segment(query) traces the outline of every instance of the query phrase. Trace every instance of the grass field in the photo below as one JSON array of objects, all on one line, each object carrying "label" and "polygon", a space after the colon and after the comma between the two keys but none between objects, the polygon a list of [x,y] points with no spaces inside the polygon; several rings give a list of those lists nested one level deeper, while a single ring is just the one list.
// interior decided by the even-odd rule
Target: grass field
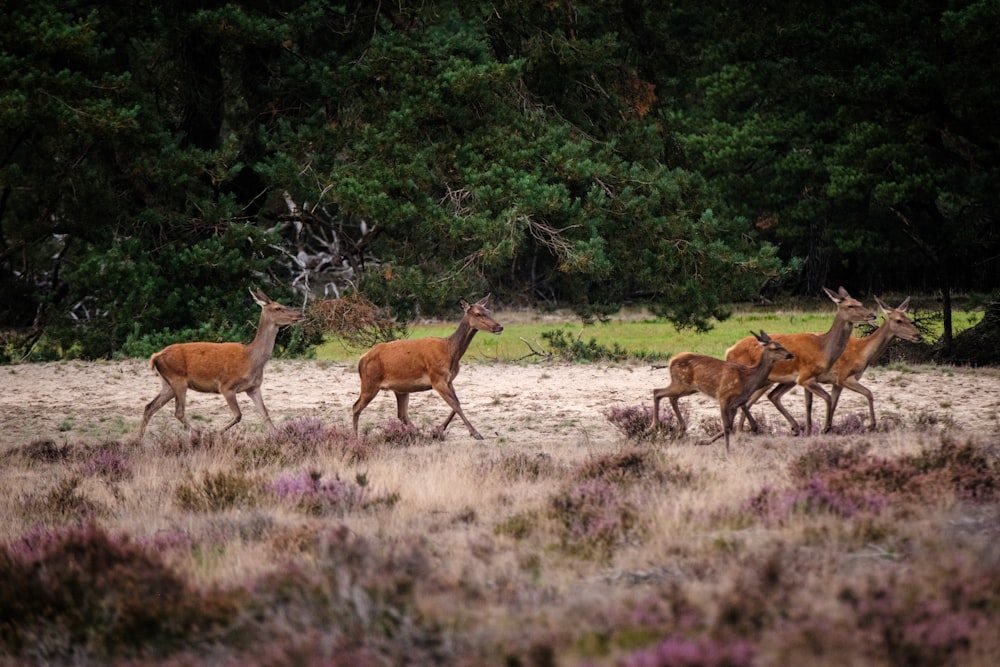
[{"label": "grass field", "polygon": [[[536,350],[547,349],[542,333],[557,330],[563,331],[566,337],[586,343],[592,339],[605,347],[619,346],[634,356],[665,359],[681,351],[690,351],[722,358],[727,348],[751,331],[763,329],[769,333],[821,332],[828,329],[832,321],[834,309],[831,302],[828,308],[817,306],[815,310],[792,309],[765,310],[760,308],[734,308],[729,319],[717,323],[708,332],[698,332],[692,329],[678,330],[669,322],[654,319],[647,311],[626,310],[604,323],[583,324],[569,312],[537,313],[494,311],[495,318],[505,326],[504,332],[498,336],[478,334],[466,357],[511,361],[517,360],[533,353],[528,343]],[[458,312],[454,321],[416,323],[409,328],[410,339],[428,336],[447,336],[454,331],[458,318]],[[317,349],[317,358],[332,361],[353,361],[364,351],[345,348],[338,340],[332,339]],[[911,309],[912,319],[922,327],[926,337],[936,338],[941,332],[941,321],[932,310]],[[962,311],[954,313],[954,327],[956,332],[974,325],[981,319],[982,313],[977,311]]]}]

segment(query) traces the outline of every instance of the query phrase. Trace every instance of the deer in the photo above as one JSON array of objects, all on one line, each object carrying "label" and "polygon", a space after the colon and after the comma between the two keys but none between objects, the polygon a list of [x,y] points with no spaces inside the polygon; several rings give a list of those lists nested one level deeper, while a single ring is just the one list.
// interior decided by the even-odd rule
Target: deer
[{"label": "deer", "polygon": [[[876,302],[886,318],[885,322],[864,338],[850,338],[847,346],[832,368],[818,378],[820,382],[831,385],[831,420],[843,389],[849,389],[867,398],[871,427],[875,429],[876,423],[873,395],[869,389],[860,383],[861,378],[869,365],[882,356],[888,347],[897,337],[907,341],[917,343],[922,340],[921,334],[912,323],[906,313],[909,305],[910,297],[906,297],[896,308],[889,308],[875,296]],[[807,414],[812,411],[812,395],[806,392],[805,403]]]},{"label": "deer", "polygon": [[659,428],[659,404],[664,397],[668,398],[677,420],[680,434],[686,432],[686,425],[678,406],[678,398],[700,392],[714,398],[719,404],[722,419],[723,431],[704,444],[710,444],[724,436],[727,454],[730,447],[730,437],[736,412],[761,385],[766,383],[774,363],[793,359],[793,354],[761,330],[759,335],[751,331],[760,349],[759,357],[754,365],[726,361],[705,355],[683,352],[673,357],[669,363],[671,383],[668,387],[653,390],[653,431]]},{"label": "deer", "polygon": [[[757,431],[757,425],[750,412],[752,405],[774,384],[778,385],[768,395],[769,399],[790,424],[794,435],[802,434],[802,429],[796,420],[781,403],[781,398],[797,384],[807,392],[820,398],[826,403],[827,411],[824,432],[829,430],[832,418],[832,398],[821,386],[820,376],[828,372],[847,347],[855,324],[876,321],[876,315],[855,299],[841,286],[837,293],[825,287],[824,292],[838,306],[830,330],[824,333],[773,334],[771,338],[783,344],[794,356],[793,360],[777,362],[771,370],[766,382],[748,399],[741,409],[752,430]],[[747,364],[754,363],[759,352],[752,338],[745,337],[728,349],[725,356],[726,360]],[[810,434],[812,430],[811,414],[806,412],[805,433]]]},{"label": "deer", "polygon": [[175,415],[189,433],[192,429],[185,413],[187,389],[205,393],[220,393],[225,399],[234,417],[221,431],[226,431],[241,421],[242,414],[236,399],[236,393],[246,392],[270,428],[274,427],[261,395],[264,366],[272,355],[277,333],[280,327],[300,322],[304,318],[301,313],[270,299],[261,290],[249,291],[262,310],[255,337],[249,345],[236,342],[193,342],[171,344],[150,357],[150,368],[159,374],[162,384],[161,392],[146,405],[138,436],[141,441],[151,417],[171,399],[175,400]]},{"label": "deer", "polygon": [[358,368],[361,384],[360,395],[353,405],[352,410],[354,435],[358,436],[359,416],[380,390],[389,390],[395,393],[398,419],[405,424],[411,423],[408,417],[408,401],[411,393],[434,389],[451,409],[449,416],[434,431],[434,437],[443,437],[444,432],[456,414],[462,420],[473,438],[479,440],[484,439],[464,414],[453,385],[460,368],[460,361],[478,331],[500,334],[504,327],[494,320],[488,307],[490,296],[489,294],[471,306],[465,299],[460,300],[463,316],[454,333],[447,338],[435,337],[396,340],[376,344],[359,359]]}]

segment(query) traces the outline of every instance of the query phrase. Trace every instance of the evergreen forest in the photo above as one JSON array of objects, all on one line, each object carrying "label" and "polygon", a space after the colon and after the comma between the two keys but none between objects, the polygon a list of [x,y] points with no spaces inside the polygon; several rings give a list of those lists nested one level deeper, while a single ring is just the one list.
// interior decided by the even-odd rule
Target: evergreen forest
[{"label": "evergreen forest", "polygon": [[916,293],[940,295],[946,319],[957,294],[994,294],[1000,283],[1000,64],[994,52],[1000,21],[998,0],[905,0],[850,3],[725,0],[386,1],[242,0],[0,2],[0,359],[10,361],[45,340],[61,355],[92,359],[144,354],[167,341],[246,339],[257,317],[246,290],[259,288],[289,305],[360,292],[401,319],[453,313],[457,301],[491,292],[496,303],[529,307],[567,307],[586,318],[604,317],[626,304],[641,304],[677,327],[708,328],[734,302],[781,295],[820,297],[823,286],[845,285],[853,294]]}]

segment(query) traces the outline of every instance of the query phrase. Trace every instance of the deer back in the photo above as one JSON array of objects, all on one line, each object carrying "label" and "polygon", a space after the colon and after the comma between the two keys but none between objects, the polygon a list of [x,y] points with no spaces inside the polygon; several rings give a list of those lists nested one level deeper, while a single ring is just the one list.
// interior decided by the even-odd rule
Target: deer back
[{"label": "deer back", "polygon": [[448,339],[436,337],[427,337],[418,339],[406,339],[380,343],[374,346],[360,358],[358,367],[363,386],[377,386],[382,389],[404,392],[421,391],[431,389],[431,376],[437,374],[457,374],[458,358],[453,360],[450,352]]},{"label": "deer back", "polygon": [[247,346],[240,343],[222,343],[193,342],[173,344],[152,355],[150,365],[167,381],[184,379],[190,388],[200,391],[215,392],[221,386],[233,384],[242,379],[251,379],[252,365],[246,350]]},{"label": "deer back", "polygon": [[672,384],[680,385],[716,397],[718,394],[726,364],[724,361],[709,356],[687,352],[683,352],[670,359],[669,366]]}]

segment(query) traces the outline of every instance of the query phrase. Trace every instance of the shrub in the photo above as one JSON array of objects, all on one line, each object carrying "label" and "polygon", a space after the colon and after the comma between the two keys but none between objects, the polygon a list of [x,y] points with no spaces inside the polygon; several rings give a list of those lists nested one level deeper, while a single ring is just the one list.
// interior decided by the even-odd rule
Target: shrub
[{"label": "shrub", "polygon": [[111,537],[94,524],[58,532],[33,531],[15,545],[0,547],[0,644],[9,655],[28,657],[40,662],[78,663],[83,656],[95,661],[117,656],[161,656],[179,648],[203,641],[219,627],[228,624],[237,609],[236,598],[212,592],[204,594],[194,590],[162,563],[156,554],[124,537]]},{"label": "shrub", "polygon": [[46,463],[51,463],[68,460],[71,452],[70,444],[65,443],[61,445],[50,439],[34,440],[23,448],[23,455],[31,461]]},{"label": "shrub", "polygon": [[319,472],[304,470],[300,473],[280,476],[270,485],[271,492],[280,499],[309,514],[320,515],[345,513],[362,504],[364,492],[363,486],[342,481],[338,478],[323,480]]},{"label": "shrub", "polygon": [[219,511],[239,507],[253,506],[256,502],[257,490],[256,482],[241,472],[219,471],[217,472],[205,472],[199,481],[190,476],[187,480],[178,487],[175,494],[175,500],[182,510],[197,512]]},{"label": "shrub", "polygon": [[386,342],[406,337],[408,325],[392,316],[390,309],[377,306],[358,292],[354,292],[344,297],[313,301],[307,311],[307,323],[304,328],[309,332],[331,333],[336,336],[347,346],[364,349],[381,342]]},{"label": "shrub", "polygon": [[[652,429],[652,406],[633,406],[621,407],[615,406],[605,412],[606,419],[627,438],[640,441],[656,436]],[[661,422],[665,427],[671,427],[674,419],[673,412],[665,413]]]},{"label": "shrub", "polygon": [[66,521],[75,522],[83,521],[94,517],[104,510],[102,506],[79,492],[79,487],[81,480],[78,476],[71,476],[58,482],[54,488],[44,495],[26,497],[24,501],[25,510],[37,516],[61,523]]},{"label": "shrub", "polygon": [[696,640],[671,637],[661,641],[656,647],[636,651],[615,662],[621,667],[748,667],[754,664],[754,646],[745,640],[738,640],[728,643],[718,643],[711,640]]},{"label": "shrub", "polygon": [[399,420],[393,420],[383,425],[382,430],[383,436],[386,443],[392,446],[399,447],[406,447],[411,446],[421,439],[423,436],[419,427],[412,423],[405,423]]},{"label": "shrub", "polygon": [[481,464],[480,469],[483,474],[489,476],[498,475],[508,481],[536,481],[557,475],[558,469],[551,456],[543,452],[532,454],[519,452],[504,454],[499,460],[491,459]]},{"label": "shrub", "polygon": [[596,339],[592,338],[586,343],[581,342],[580,337],[573,339],[563,330],[558,329],[541,332],[541,337],[548,342],[550,349],[550,355],[564,361],[572,362],[577,361],[623,361],[629,358],[629,352],[615,343],[612,348],[597,343]]},{"label": "shrub", "polygon": [[118,452],[106,449],[97,452],[83,463],[82,469],[84,474],[88,476],[98,476],[110,482],[120,482],[131,478],[133,474],[132,464]]},{"label": "shrub", "polygon": [[560,544],[565,551],[587,558],[605,559],[610,557],[615,548],[637,532],[640,526],[640,515],[637,505],[620,497],[619,491],[611,482],[590,478],[557,494],[550,499],[549,514],[561,527]]},{"label": "shrub", "polygon": [[309,655],[309,664],[353,664],[354,659],[362,659],[361,664],[449,664],[449,646],[442,626],[422,613],[417,604],[417,589],[431,578],[431,560],[425,542],[418,538],[408,538],[368,540],[344,526],[338,526],[318,536],[313,559],[315,566],[308,569],[287,566],[263,577],[251,586],[251,609],[246,618],[258,619],[246,630],[253,631],[261,647],[286,642],[292,646],[294,638],[317,628],[323,633],[323,642],[315,644],[316,653]]}]

